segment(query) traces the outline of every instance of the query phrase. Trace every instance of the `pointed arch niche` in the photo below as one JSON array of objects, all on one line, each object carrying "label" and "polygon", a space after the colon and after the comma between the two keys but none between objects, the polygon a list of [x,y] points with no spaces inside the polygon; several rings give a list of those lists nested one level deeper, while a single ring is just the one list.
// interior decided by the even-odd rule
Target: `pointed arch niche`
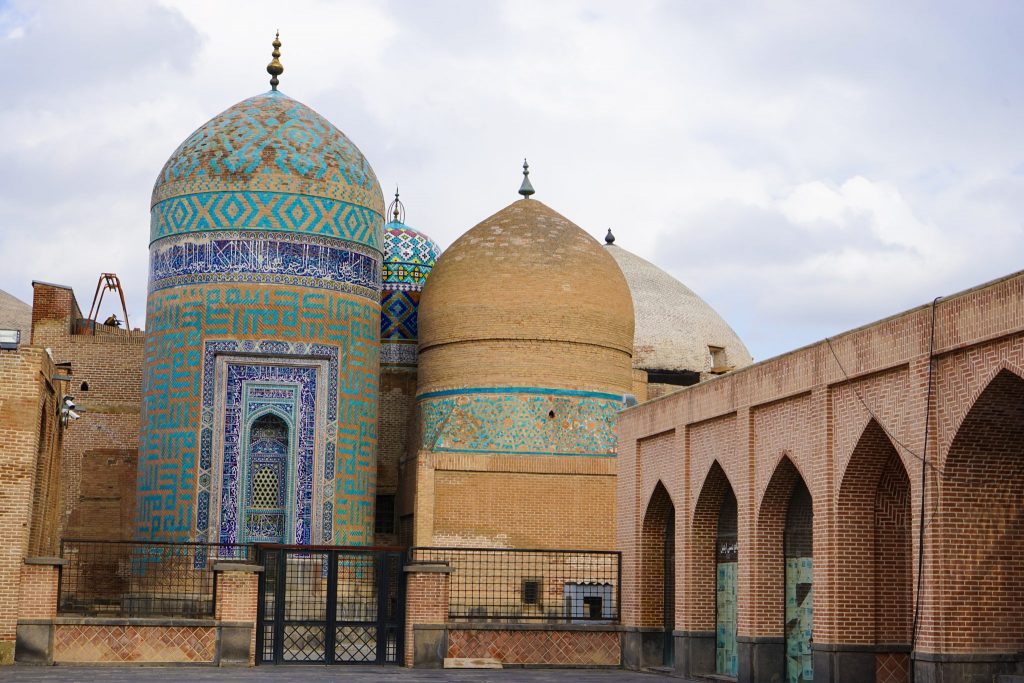
[{"label": "pointed arch niche", "polygon": [[781,637],[781,642],[763,638],[749,645],[749,654],[741,654],[741,659],[748,658],[756,680],[771,680],[773,676],[790,683],[804,683],[813,679],[811,648],[813,633],[813,512],[811,494],[800,472],[787,455],[783,455],[778,462],[761,500],[758,514],[754,555],[756,571],[756,585],[751,593],[755,611],[755,629],[758,636]]},{"label": "pointed arch niche", "polygon": [[995,375],[970,408],[952,442],[944,464],[941,486],[941,538],[925,539],[928,544],[940,543],[943,581],[937,589],[947,633],[955,628],[956,639],[947,645],[948,653],[986,653],[983,674],[1019,673],[1024,649],[1024,379],[1006,368]]},{"label": "pointed arch niche", "polygon": [[673,631],[675,627],[675,507],[664,485],[659,481],[652,492],[643,520],[641,536],[641,553],[640,610],[642,626],[661,629],[659,643],[651,643],[655,649],[660,649],[660,660],[652,663],[670,666],[674,663]]},{"label": "pointed arch niche", "polygon": [[695,634],[710,633],[714,637],[688,637],[687,675],[702,675],[713,674],[735,677],[738,671],[737,631],[738,575],[738,549],[737,502],[733,487],[720,464],[715,460],[709,469],[695,504],[690,533],[688,579],[690,583],[688,611],[689,619],[688,629]]},{"label": "pointed arch niche", "polygon": [[[840,485],[836,509],[836,584],[834,629],[831,668],[836,671],[858,671],[865,681],[878,674],[878,680],[887,683],[904,683],[909,677],[909,649],[912,614],[912,575],[913,553],[910,479],[895,447],[878,422],[870,419],[851,455]],[[855,646],[846,651],[845,645]]]}]

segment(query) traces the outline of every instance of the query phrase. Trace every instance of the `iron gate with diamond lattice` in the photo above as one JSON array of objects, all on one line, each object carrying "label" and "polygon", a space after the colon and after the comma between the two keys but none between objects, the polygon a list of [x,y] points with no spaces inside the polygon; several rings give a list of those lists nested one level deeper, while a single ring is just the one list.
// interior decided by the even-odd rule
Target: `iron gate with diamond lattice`
[{"label": "iron gate with diamond lattice", "polygon": [[257,632],[257,663],[328,663],[398,664],[402,661],[404,598],[403,549],[392,548],[326,547],[261,545],[259,549],[264,571],[260,578]]}]

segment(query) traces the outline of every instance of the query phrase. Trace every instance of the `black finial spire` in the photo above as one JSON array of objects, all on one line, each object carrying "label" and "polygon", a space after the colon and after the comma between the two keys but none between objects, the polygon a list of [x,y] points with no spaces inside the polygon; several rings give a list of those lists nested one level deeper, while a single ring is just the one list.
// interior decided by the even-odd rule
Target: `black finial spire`
[{"label": "black finial spire", "polygon": [[277,31],[273,43],[272,60],[267,66],[267,71],[272,77],[270,81],[273,90],[276,91],[279,83],[278,76],[282,74],[285,69],[279,60],[281,43],[279,39],[279,31]]},{"label": "black finial spire", "polygon": [[535,191],[529,179],[529,166],[526,159],[524,157],[523,170],[523,180],[519,192],[524,198],[529,199],[531,195],[535,194]]},{"label": "black finial spire", "polygon": [[402,223],[404,224],[405,214],[405,209],[404,204],[400,201],[398,187],[396,184],[396,189],[394,199],[389,205],[388,210],[392,215],[393,219],[393,222]]},{"label": "black finial spire", "polygon": [[612,245],[615,241],[615,237],[612,232],[611,228],[609,228],[605,237],[605,244]]}]

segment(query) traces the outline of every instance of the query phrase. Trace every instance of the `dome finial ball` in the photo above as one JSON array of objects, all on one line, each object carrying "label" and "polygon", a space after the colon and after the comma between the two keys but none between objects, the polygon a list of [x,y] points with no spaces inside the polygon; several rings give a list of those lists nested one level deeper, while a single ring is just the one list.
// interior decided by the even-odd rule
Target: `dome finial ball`
[{"label": "dome finial ball", "polygon": [[526,159],[524,157],[523,168],[523,180],[518,193],[528,200],[531,195],[535,194],[535,191],[529,179],[529,166]]},{"label": "dome finial ball", "polygon": [[282,74],[285,69],[279,60],[281,43],[279,39],[279,30],[275,34],[275,38],[272,43],[273,49],[271,62],[267,65],[266,70],[272,77],[270,81],[273,90],[276,91],[279,83],[278,76]]}]

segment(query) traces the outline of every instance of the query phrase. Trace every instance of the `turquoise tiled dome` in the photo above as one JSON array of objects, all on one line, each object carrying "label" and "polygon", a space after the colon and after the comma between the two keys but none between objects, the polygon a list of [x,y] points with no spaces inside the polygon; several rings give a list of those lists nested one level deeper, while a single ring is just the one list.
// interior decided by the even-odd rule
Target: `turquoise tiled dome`
[{"label": "turquoise tiled dome", "polygon": [[420,293],[440,253],[438,245],[426,235],[394,219],[384,226],[384,254],[381,321],[382,363],[396,365],[414,365],[416,361],[416,342],[418,334],[418,310]]},{"label": "turquoise tiled dome", "polygon": [[275,90],[244,100],[216,116],[190,135],[168,159],[157,179],[152,196],[151,241],[182,233],[233,230],[293,232],[349,240],[378,250],[382,249],[383,200],[377,178],[363,155],[347,137],[317,112]]},{"label": "turquoise tiled dome", "polygon": [[385,290],[421,290],[429,273],[440,253],[438,245],[425,234],[396,220],[385,224],[384,268],[383,281]]}]

